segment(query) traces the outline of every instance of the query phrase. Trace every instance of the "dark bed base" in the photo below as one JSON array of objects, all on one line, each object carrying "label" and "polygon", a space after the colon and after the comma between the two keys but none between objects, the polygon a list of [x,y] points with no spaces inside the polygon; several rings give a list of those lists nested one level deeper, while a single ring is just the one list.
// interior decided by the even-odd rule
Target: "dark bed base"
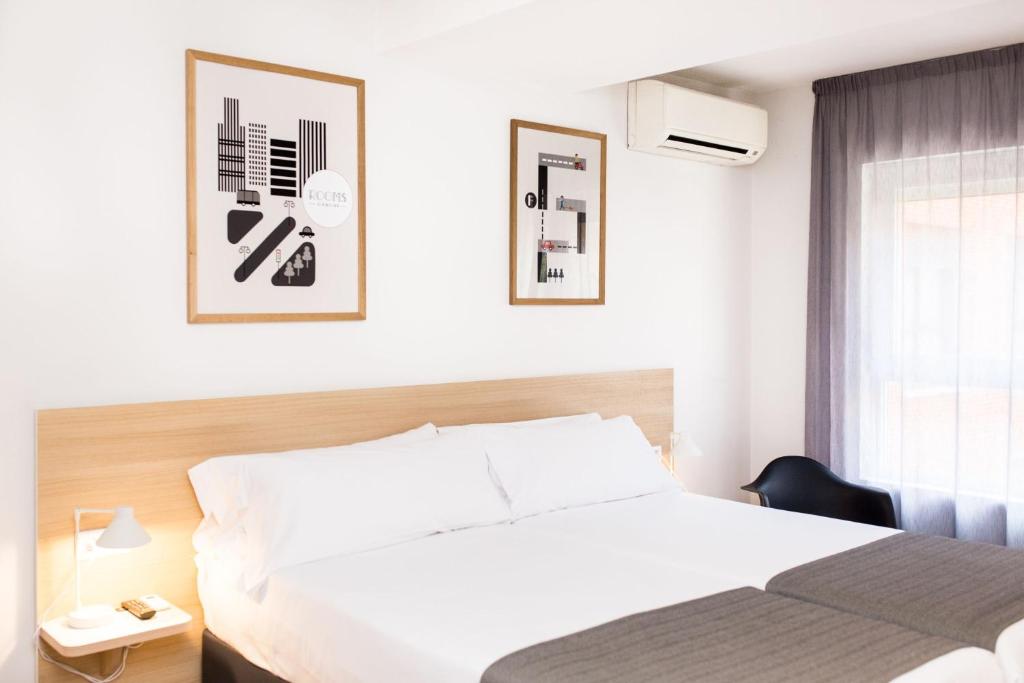
[{"label": "dark bed base", "polygon": [[201,676],[202,683],[287,683],[289,682],[251,663],[232,647],[214,635],[208,630],[204,629],[202,636],[202,653]]}]

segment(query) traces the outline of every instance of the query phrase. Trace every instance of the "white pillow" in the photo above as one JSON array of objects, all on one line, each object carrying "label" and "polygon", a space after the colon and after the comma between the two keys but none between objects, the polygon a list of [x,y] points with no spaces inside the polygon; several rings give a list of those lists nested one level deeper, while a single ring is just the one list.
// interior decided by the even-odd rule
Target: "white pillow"
[{"label": "white pillow", "polygon": [[497,423],[481,423],[462,425],[443,426],[437,428],[438,434],[454,433],[469,430],[480,430],[514,428],[525,428],[563,424],[595,423],[601,421],[601,416],[597,413],[591,413],[543,418],[532,420]]},{"label": "white pillow", "polygon": [[366,447],[383,447],[424,442],[438,438],[437,429],[433,424],[428,423],[420,427],[380,439],[341,446],[270,453],[222,456],[209,459],[189,469],[188,475],[205,518],[226,529],[236,523],[247,505],[240,481],[240,474],[244,463],[253,458],[280,457],[304,457],[315,454],[335,455]]},{"label": "white pillow", "polygon": [[258,587],[265,579],[279,569],[332,556],[345,555],[404,542],[443,531],[510,521],[509,507],[490,477],[488,462],[479,439],[458,435],[445,435],[424,443],[388,448],[363,448],[346,453],[344,458],[314,455],[301,458],[277,457],[251,459],[245,463],[243,480],[248,507],[241,523],[246,535],[244,584],[246,591]]},{"label": "white pillow", "polygon": [[596,423],[569,424],[559,427],[494,431],[485,438],[485,446],[494,476],[508,498],[514,519],[554,510],[640,496],[677,487],[675,480],[663,465],[646,438],[630,417],[624,416]]}]

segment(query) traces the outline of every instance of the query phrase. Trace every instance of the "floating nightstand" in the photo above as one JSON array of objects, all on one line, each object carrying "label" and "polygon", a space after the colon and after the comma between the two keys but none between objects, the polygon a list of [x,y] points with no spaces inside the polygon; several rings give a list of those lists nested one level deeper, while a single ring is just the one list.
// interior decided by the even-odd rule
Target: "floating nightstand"
[{"label": "floating nightstand", "polygon": [[42,624],[40,628],[41,637],[63,657],[77,657],[120,648],[186,632],[189,628],[193,617],[187,612],[172,605],[166,609],[160,610],[150,619],[142,620],[125,611],[115,611],[112,618],[104,625],[87,629],[70,627],[68,616],[58,617]]}]

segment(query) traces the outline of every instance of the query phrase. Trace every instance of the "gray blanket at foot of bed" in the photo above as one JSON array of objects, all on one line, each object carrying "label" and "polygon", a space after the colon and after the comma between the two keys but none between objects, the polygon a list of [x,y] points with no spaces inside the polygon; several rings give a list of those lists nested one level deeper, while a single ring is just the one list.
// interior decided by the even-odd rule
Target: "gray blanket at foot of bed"
[{"label": "gray blanket at foot of bed", "polygon": [[963,645],[959,643],[809,603],[774,595],[752,588],[742,588],[614,620],[609,623],[526,648],[498,660],[485,671],[480,683],[663,683],[698,680],[707,683],[827,681],[888,681]]},{"label": "gray blanket at foot of bed", "polygon": [[765,588],[770,592],[816,603],[994,650],[997,638],[1006,627],[1024,618],[1024,551],[986,544],[961,541],[940,537],[902,533],[794,568],[773,577]]}]

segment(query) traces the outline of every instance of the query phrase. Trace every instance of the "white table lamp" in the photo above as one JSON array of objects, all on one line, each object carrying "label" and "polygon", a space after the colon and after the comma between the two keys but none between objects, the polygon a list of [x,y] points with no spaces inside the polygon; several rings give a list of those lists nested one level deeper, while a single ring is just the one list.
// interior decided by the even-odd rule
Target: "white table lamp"
[{"label": "white table lamp", "polygon": [[115,615],[115,610],[112,606],[103,604],[83,606],[81,602],[80,585],[80,573],[79,540],[81,515],[94,513],[113,514],[113,519],[95,542],[100,547],[116,549],[129,549],[143,546],[151,540],[147,532],[135,519],[132,507],[118,507],[114,509],[81,508],[76,507],[74,513],[75,528],[74,547],[75,574],[74,579],[75,607],[68,617],[68,625],[73,628],[85,629],[98,627],[109,623]]}]

